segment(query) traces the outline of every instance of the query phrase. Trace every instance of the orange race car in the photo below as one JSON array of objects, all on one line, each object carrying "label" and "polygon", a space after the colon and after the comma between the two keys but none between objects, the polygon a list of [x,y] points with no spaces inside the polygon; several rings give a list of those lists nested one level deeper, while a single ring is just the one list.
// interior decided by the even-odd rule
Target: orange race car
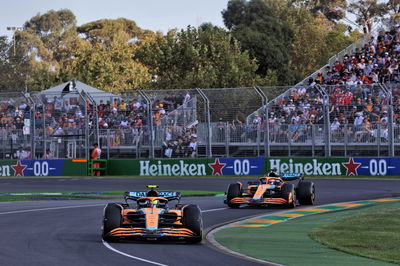
[{"label": "orange race car", "polygon": [[[193,243],[202,241],[202,229],[203,225],[200,207],[196,205],[186,205],[180,204],[181,194],[178,192],[160,192],[153,190],[159,186],[149,185],[150,190],[147,192],[125,192],[125,203],[111,203],[107,204],[104,210],[103,225],[103,239],[110,242],[125,239],[136,239],[157,240],[161,239],[180,240]],[[178,203],[171,209],[169,203],[175,199]],[[128,203],[128,201],[133,201],[136,203]]]},{"label": "orange race car", "polygon": [[240,182],[233,183],[229,185],[224,202],[227,205],[232,208],[238,208],[243,204],[254,206],[259,206],[282,205],[290,208],[294,208],[297,202],[303,205],[313,205],[315,200],[315,187],[313,182],[308,181],[304,181],[304,176],[301,174],[284,174],[280,175],[273,171],[266,176],[259,179],[259,181],[249,181],[246,189],[243,189]]}]

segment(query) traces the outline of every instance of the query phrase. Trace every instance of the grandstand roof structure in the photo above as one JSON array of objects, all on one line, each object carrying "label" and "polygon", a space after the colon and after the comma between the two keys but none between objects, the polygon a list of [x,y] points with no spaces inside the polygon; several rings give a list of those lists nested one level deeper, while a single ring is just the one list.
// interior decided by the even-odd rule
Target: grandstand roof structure
[{"label": "grandstand roof structure", "polygon": [[63,96],[68,97],[68,93],[79,92],[77,93],[82,93],[82,92],[86,93],[90,95],[97,101],[102,100],[106,102],[106,101],[110,101],[114,99],[115,98],[120,98],[119,96],[112,93],[103,91],[86,84],[78,80],[73,80],[66,82],[53,87],[46,90],[41,91],[40,94],[45,95],[52,95]]}]

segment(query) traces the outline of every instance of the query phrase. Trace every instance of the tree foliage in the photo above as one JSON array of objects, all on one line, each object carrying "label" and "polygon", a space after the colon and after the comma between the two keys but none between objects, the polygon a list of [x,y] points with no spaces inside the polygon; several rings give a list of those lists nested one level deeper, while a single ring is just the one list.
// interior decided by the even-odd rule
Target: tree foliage
[{"label": "tree foliage", "polygon": [[185,30],[178,31],[173,30],[164,35],[158,35],[153,42],[148,43],[139,48],[136,55],[137,59],[149,68],[154,78],[152,88],[166,88],[170,89],[203,87],[201,88],[220,87],[230,87],[251,86],[255,80],[255,71],[257,67],[255,61],[251,59],[246,51],[242,52],[238,41],[234,40],[231,35],[224,30],[210,25],[203,25],[202,27],[196,28],[190,26]]},{"label": "tree foliage", "polygon": [[[329,58],[356,40],[361,35],[357,30],[347,34],[347,27],[337,21],[342,18],[347,0],[230,0],[222,14],[227,30],[208,24],[204,24],[197,28],[188,26],[185,30],[173,30],[165,34],[142,29],[133,21],[125,18],[113,19],[101,19],[77,27],[75,15],[68,9],[54,10],[34,16],[25,23],[23,29],[15,32],[15,40],[8,41],[5,36],[0,36],[0,90],[23,90],[26,86],[31,90],[42,90],[74,78],[104,90],[113,91],[152,88],[154,89],[236,87],[279,85],[292,85],[310,74],[325,64]],[[388,0],[388,7],[385,12],[378,0],[359,0],[351,2],[349,8],[357,17],[357,22],[365,26],[367,33],[380,16],[391,15],[391,22],[396,21],[400,4],[400,0]]]},{"label": "tree foliage", "polygon": [[311,13],[315,15],[322,14],[329,20],[333,22],[336,22],[342,19],[346,16],[347,0],[292,0],[292,4],[295,6],[303,6],[307,8]]},{"label": "tree foliage", "polygon": [[228,2],[227,9],[222,12],[225,25],[231,31],[233,35],[241,44],[244,50],[248,50],[251,56],[255,58],[259,66],[256,73],[264,77],[268,70],[277,71],[279,83],[289,84],[293,82],[293,76],[289,68],[289,52],[293,42],[293,33],[289,26],[283,21],[278,19],[274,11],[261,0],[252,0],[248,2],[244,0],[232,0]]},{"label": "tree foliage", "polygon": [[148,69],[142,64],[134,59],[135,52],[141,42],[153,37],[152,34],[139,28],[134,21],[126,19],[119,19],[113,20],[105,19],[85,24],[77,28],[77,32],[83,37],[73,55],[74,59],[68,68],[70,73],[75,77],[84,82],[107,91],[119,91],[143,88],[151,79]]},{"label": "tree foliage", "polygon": [[371,33],[374,23],[375,23],[388,12],[386,5],[386,3],[380,3],[379,0],[358,0],[350,3],[348,11],[356,16],[356,23],[362,26],[363,30],[365,34]]}]

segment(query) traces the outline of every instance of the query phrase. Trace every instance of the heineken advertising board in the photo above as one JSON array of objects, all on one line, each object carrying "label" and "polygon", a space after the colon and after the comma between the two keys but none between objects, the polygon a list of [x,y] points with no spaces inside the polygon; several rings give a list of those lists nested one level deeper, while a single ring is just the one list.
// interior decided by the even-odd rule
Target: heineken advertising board
[{"label": "heineken advertising board", "polygon": [[185,159],[153,159],[131,160],[109,160],[107,164],[108,166],[108,175],[123,175],[146,176],[183,176],[230,175],[263,175],[265,172],[264,166],[265,158],[224,158],[202,159]]},{"label": "heineken advertising board", "polygon": [[340,157],[342,158],[270,158],[266,159],[266,169],[275,169],[279,172],[303,173],[307,176],[356,176],[360,175],[367,176],[400,176],[400,158],[395,157],[389,158],[378,158],[352,157],[346,158]]},{"label": "heineken advertising board", "polygon": [[276,169],[280,173],[302,173],[308,176],[355,176],[359,175],[368,176],[390,176],[400,175],[400,158],[376,158],[354,157],[340,157],[336,158],[223,158],[201,159],[150,159],[128,160],[108,160],[108,175],[156,176],[199,176],[246,175],[263,176],[269,169]]},{"label": "heineken advertising board", "polygon": [[0,177],[21,176],[87,176],[87,164],[86,160],[5,160],[0,162]]}]

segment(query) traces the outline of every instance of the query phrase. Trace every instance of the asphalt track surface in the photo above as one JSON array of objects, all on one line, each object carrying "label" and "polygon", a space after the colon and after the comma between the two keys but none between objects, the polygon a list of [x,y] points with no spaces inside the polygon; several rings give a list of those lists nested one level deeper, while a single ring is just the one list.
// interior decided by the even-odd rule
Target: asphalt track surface
[{"label": "asphalt track surface", "polygon": [[[83,201],[75,200],[55,200],[51,201],[13,202],[0,202],[0,265],[137,265],[257,265],[257,264],[221,253],[211,248],[205,243],[190,245],[179,243],[138,242],[124,243],[112,243],[108,246],[102,242],[100,232],[102,213],[104,205],[111,200],[87,200]],[[80,179],[64,179],[60,178],[44,179],[33,179],[0,179],[0,192],[23,191],[96,191],[125,190],[142,190],[146,184],[159,184],[161,189],[172,190],[193,190],[224,191],[233,180],[220,178],[216,180],[208,178],[204,179],[182,178],[175,179],[169,178],[143,178],[128,179],[124,178]],[[344,179],[332,180],[323,179],[315,180],[317,192],[317,204],[322,204],[358,200],[400,196],[400,180],[366,180]],[[198,204],[203,211],[204,228],[209,228],[239,218],[276,211],[281,209],[256,209],[252,208],[228,209],[222,202],[222,197],[183,198],[183,202]]]}]

